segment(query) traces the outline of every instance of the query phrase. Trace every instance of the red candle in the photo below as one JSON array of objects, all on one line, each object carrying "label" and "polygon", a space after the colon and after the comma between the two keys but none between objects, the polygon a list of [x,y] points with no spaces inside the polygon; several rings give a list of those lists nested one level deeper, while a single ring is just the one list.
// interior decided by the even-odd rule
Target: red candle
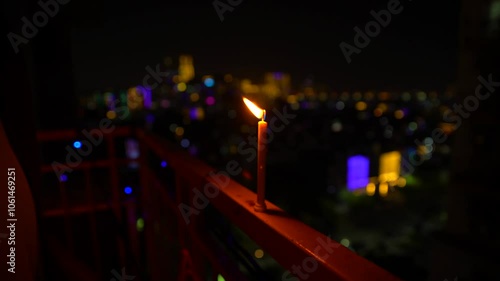
[{"label": "red candle", "polygon": [[258,122],[258,151],[257,160],[258,164],[257,177],[257,201],[254,207],[256,211],[262,212],[266,210],[265,197],[265,187],[266,165],[266,161],[267,149],[266,144],[264,141],[266,137],[267,126],[267,122],[264,121],[264,115],[262,120]]},{"label": "red candle", "polygon": [[265,197],[265,181],[266,159],[267,149],[265,140],[266,136],[267,126],[267,122],[264,121],[265,117],[265,111],[257,106],[247,99],[243,98],[244,102],[250,110],[257,118],[261,119],[258,123],[258,136],[257,159],[257,199],[254,206],[254,210],[259,212],[263,212],[266,210]]}]

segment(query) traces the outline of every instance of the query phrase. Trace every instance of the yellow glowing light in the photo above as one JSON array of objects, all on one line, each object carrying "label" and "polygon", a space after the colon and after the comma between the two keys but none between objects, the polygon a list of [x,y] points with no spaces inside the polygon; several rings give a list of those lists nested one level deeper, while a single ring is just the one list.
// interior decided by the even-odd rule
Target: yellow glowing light
[{"label": "yellow glowing light", "polygon": [[293,95],[289,95],[287,98],[287,102],[291,104],[296,103],[297,101],[297,96]]},{"label": "yellow glowing light", "polygon": [[374,109],[374,116],[379,117],[383,114],[383,110],[377,107],[377,108]]},{"label": "yellow glowing light", "polygon": [[203,120],[205,116],[205,112],[203,108],[199,107],[196,110],[196,115],[199,120]]},{"label": "yellow glowing light", "polygon": [[260,259],[261,258],[265,255],[264,254],[263,250],[259,249],[257,249],[254,253],[255,257]]},{"label": "yellow glowing light", "polygon": [[106,113],[106,117],[109,119],[115,119],[116,117],[116,113],[113,111],[109,111]]},{"label": "yellow glowing light", "polygon": [[384,112],[388,109],[388,108],[387,104],[383,103],[380,103],[376,106],[379,108]]},{"label": "yellow glowing light", "polygon": [[229,150],[231,154],[236,154],[237,152],[237,146],[235,145],[231,145]]},{"label": "yellow glowing light", "polygon": [[187,89],[187,85],[183,82],[182,82],[178,84],[177,85],[177,90],[181,92],[185,91]]},{"label": "yellow glowing light", "polygon": [[182,136],[184,133],[184,129],[181,127],[177,127],[175,130],[175,134],[178,136]]},{"label": "yellow glowing light", "polygon": [[366,187],[366,192],[369,196],[373,196],[375,193],[376,187],[374,183],[368,183]]},{"label": "yellow glowing light", "polygon": [[365,103],[366,102],[360,101],[356,103],[355,106],[358,111],[361,111],[366,110],[367,106],[367,104]]},{"label": "yellow glowing light", "polygon": [[423,145],[419,145],[417,148],[417,154],[421,156],[424,155],[428,154],[432,152],[431,150],[432,146],[431,145],[429,149],[429,146]]},{"label": "yellow glowing light", "polygon": [[394,113],[395,118],[398,119],[402,119],[405,115],[403,111],[401,110],[396,110]]},{"label": "yellow glowing light", "polygon": [[224,81],[228,83],[232,82],[233,80],[233,78],[231,74],[226,74],[224,77]]},{"label": "yellow glowing light", "polygon": [[195,77],[195,73],[192,56],[188,55],[182,55],[180,56],[179,57],[179,61],[178,74],[179,72],[178,78],[180,82],[188,82],[194,78]]},{"label": "yellow glowing light", "polygon": [[197,93],[192,93],[190,96],[190,100],[193,102],[195,102],[199,100],[199,94]]},{"label": "yellow glowing light", "polygon": [[454,130],[455,129],[455,125],[450,123],[440,123],[439,126],[444,132],[447,135],[451,134]]},{"label": "yellow glowing light", "polygon": [[380,157],[379,182],[387,182],[394,181],[398,179],[400,174],[401,160],[401,153],[397,151],[392,151],[394,152],[383,153]]},{"label": "yellow glowing light", "polygon": [[397,183],[398,187],[405,187],[406,185],[406,179],[402,177],[399,178]]},{"label": "yellow glowing light", "polygon": [[245,98],[243,98],[243,100],[246,105],[253,114],[259,119],[263,119],[265,112],[265,111],[257,106],[249,100]]},{"label": "yellow glowing light", "polygon": [[397,172],[390,172],[388,173],[383,173],[379,175],[379,181],[382,182],[393,182],[397,180],[399,176]]},{"label": "yellow glowing light", "polygon": [[387,183],[380,183],[379,188],[379,193],[380,195],[385,197],[388,193],[388,188],[389,190],[388,186],[389,187]]}]

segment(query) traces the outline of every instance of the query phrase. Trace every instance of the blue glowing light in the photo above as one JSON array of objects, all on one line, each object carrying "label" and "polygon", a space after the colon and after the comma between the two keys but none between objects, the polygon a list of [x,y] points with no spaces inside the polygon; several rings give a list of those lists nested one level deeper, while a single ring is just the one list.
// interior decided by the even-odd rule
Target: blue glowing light
[{"label": "blue glowing light", "polygon": [[146,117],[146,122],[149,123],[153,123],[155,119],[155,116],[152,114],[148,114]]},{"label": "blue glowing light", "polygon": [[348,169],[347,182],[347,186],[349,190],[352,190],[360,188],[364,188],[369,182],[369,158],[361,155],[357,155],[348,158],[347,169]]},{"label": "blue glowing light", "polygon": [[206,87],[210,87],[214,86],[215,82],[213,78],[206,78],[204,81],[204,83]]},{"label": "blue glowing light", "polygon": [[185,148],[189,147],[190,143],[191,142],[187,139],[183,139],[181,142],[181,146]]},{"label": "blue glowing light", "polygon": [[73,144],[74,148],[78,149],[81,148],[81,142],[79,141],[75,141]]},{"label": "blue glowing light", "polygon": [[62,182],[66,182],[68,178],[65,174],[62,174],[60,177],[60,181]]},{"label": "blue glowing light", "polygon": [[166,166],[167,168],[167,162],[166,161],[162,161],[161,163],[161,167],[165,168]]},{"label": "blue glowing light", "polygon": [[132,192],[132,188],[128,186],[124,188],[124,192],[127,194],[131,194]]}]

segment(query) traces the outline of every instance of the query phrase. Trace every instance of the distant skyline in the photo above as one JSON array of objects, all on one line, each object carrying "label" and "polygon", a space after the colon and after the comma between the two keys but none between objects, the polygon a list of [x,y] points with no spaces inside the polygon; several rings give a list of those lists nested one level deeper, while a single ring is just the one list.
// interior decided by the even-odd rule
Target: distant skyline
[{"label": "distant skyline", "polygon": [[72,32],[72,48],[74,72],[77,92],[110,86],[126,87],[138,84],[146,74],[145,67],[162,63],[166,55],[176,60],[180,53],[193,55],[196,74],[231,73],[239,77],[247,77],[255,81],[262,80],[264,73],[271,71],[289,72],[295,85],[310,77],[338,89],[348,88],[373,89],[395,88],[400,89],[423,88],[444,88],[454,80],[457,57],[458,2],[448,0],[430,4],[423,1],[401,1],[402,13],[393,16],[391,20],[360,54],[353,55],[351,64],[347,63],[339,47],[340,42],[344,41],[352,44],[355,26],[362,28],[373,19],[369,12],[387,8],[387,1],[363,4],[346,2],[330,3],[298,3],[275,1],[269,3],[262,1],[244,1],[231,12],[226,12],[224,22],[220,21],[211,1],[190,1],[172,4],[143,2],[132,4],[120,3],[121,7],[107,3],[83,5],[72,10],[78,12]]}]

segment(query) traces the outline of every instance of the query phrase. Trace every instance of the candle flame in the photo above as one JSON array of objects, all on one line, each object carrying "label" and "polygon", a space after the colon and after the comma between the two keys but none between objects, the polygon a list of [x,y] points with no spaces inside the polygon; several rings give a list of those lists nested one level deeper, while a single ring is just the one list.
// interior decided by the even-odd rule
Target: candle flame
[{"label": "candle flame", "polygon": [[243,97],[243,100],[246,105],[249,109],[258,119],[262,119],[263,120],[265,116],[265,110],[264,110],[260,108],[252,102],[246,98]]}]

